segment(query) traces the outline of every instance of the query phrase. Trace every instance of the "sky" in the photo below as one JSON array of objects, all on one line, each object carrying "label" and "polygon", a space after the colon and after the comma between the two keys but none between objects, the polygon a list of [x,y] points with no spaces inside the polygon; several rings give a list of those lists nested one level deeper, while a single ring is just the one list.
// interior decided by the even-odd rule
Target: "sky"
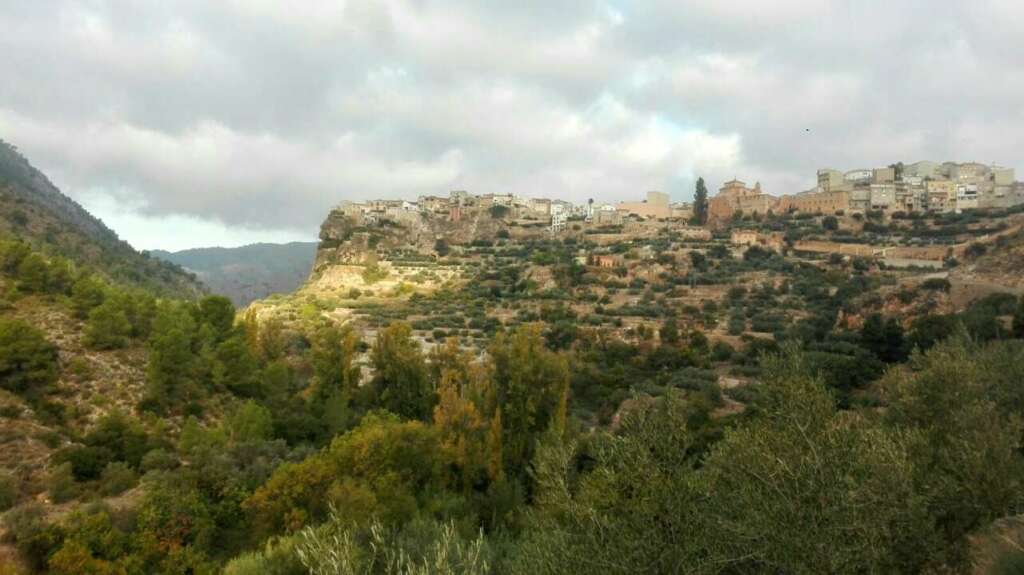
[{"label": "sky", "polygon": [[797,0],[509,1],[355,0],[287,2],[276,0],[0,0],[0,138],[14,144],[61,188],[139,249],[167,249],[313,239],[329,209],[344,199],[409,198],[457,189],[600,201],[636,200],[649,190],[665,190],[677,201],[692,199],[695,178],[703,176],[712,190],[735,176],[778,196],[812,188],[817,167],[853,169],[924,159],[991,162],[1016,167],[1024,128],[1024,3],[1017,0]]}]

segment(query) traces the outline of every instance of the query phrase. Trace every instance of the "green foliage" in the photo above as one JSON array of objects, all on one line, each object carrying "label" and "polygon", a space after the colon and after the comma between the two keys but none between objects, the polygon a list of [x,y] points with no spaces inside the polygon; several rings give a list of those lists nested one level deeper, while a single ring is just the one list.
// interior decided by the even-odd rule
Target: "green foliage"
[{"label": "green foliage", "polygon": [[366,266],[361,275],[364,282],[369,285],[377,283],[389,277],[388,271],[384,268],[375,263]]},{"label": "green foliage", "polygon": [[42,332],[22,321],[0,318],[0,387],[11,392],[32,394],[42,391],[56,380],[58,373],[58,348],[48,341]]},{"label": "green foliage", "polygon": [[133,468],[138,468],[144,455],[155,447],[156,441],[150,437],[138,420],[119,411],[115,411],[99,420],[95,428],[86,435],[83,441],[87,446],[107,450],[110,454],[112,461],[124,462]]},{"label": "green foliage", "polygon": [[696,183],[693,208],[694,214],[691,222],[696,225],[703,225],[707,223],[708,219],[708,192],[703,178],[699,177]]},{"label": "green foliage", "polygon": [[74,499],[79,494],[79,488],[75,481],[75,477],[73,473],[73,464],[70,462],[65,462],[57,465],[50,469],[47,479],[47,490],[51,501],[57,504],[60,504]]},{"label": "green foliage", "polygon": [[33,252],[23,259],[17,269],[18,285],[21,290],[30,293],[46,293],[49,283],[49,267],[45,258],[40,254]]},{"label": "green foliage", "polygon": [[988,575],[1014,575],[1024,573],[1024,550],[1012,547],[1008,547],[997,557],[987,572]]},{"label": "green foliage", "polygon": [[590,574],[598,565],[604,573],[671,573],[684,565],[692,572],[697,565],[694,534],[699,532],[694,521],[699,493],[691,479],[695,460],[688,456],[693,440],[687,429],[688,409],[679,395],[671,395],[653,409],[633,412],[623,420],[621,433],[614,435],[601,434],[587,454],[592,472],[576,478],[574,472],[577,445],[565,443],[550,434],[538,449],[533,466],[536,508],[530,527],[504,570],[513,574]]},{"label": "green foliage", "polygon": [[664,343],[669,344],[676,344],[680,341],[680,337],[678,328],[675,317],[670,317],[664,323],[659,333],[660,340]]},{"label": "green foliage", "polygon": [[32,253],[32,249],[28,245],[22,241],[16,240],[5,240],[0,242],[0,271],[6,275],[13,276],[17,274],[17,271],[22,262]]},{"label": "green foliage", "polygon": [[180,463],[177,457],[170,451],[160,448],[149,450],[142,458],[140,465],[141,472],[160,471],[165,471],[175,469]]},{"label": "green foliage", "polygon": [[921,283],[921,288],[926,290],[948,292],[951,288],[951,284],[947,278],[930,278]]},{"label": "green foliage", "polygon": [[146,494],[138,510],[136,532],[136,538],[139,542],[140,553],[153,570],[160,572],[187,573],[187,566],[175,563],[194,562],[203,563],[201,557],[213,544],[216,528],[213,511],[203,498],[200,492],[186,484],[172,481],[162,482],[152,481],[147,483]]},{"label": "green foliage", "polygon": [[870,315],[866,318],[860,332],[861,344],[875,355],[880,360],[889,363],[905,360],[907,352],[903,334],[903,329],[896,318],[885,319],[878,313]]},{"label": "green foliage", "polygon": [[559,433],[564,432],[569,379],[568,363],[565,357],[549,350],[545,347],[540,324],[525,324],[509,334],[498,333],[489,349],[497,405],[502,408],[503,452],[506,469],[522,472],[532,456],[538,438],[550,428]]},{"label": "green foliage", "polygon": [[0,513],[8,510],[16,503],[20,495],[20,490],[19,483],[14,476],[6,472],[0,472]]},{"label": "green foliage", "polygon": [[1012,328],[1014,337],[1020,339],[1024,339],[1024,295],[1019,302],[1013,318]]},{"label": "green foliage", "polygon": [[376,521],[364,529],[355,529],[335,511],[326,523],[315,528],[308,528],[299,534],[295,552],[308,572],[314,575],[486,575],[491,573],[488,557],[489,553],[482,532],[474,539],[464,539],[451,523],[441,525],[435,522],[415,523],[401,530],[389,529]]},{"label": "green foliage", "polygon": [[982,347],[958,337],[936,345],[928,354],[911,358],[911,370],[893,372],[884,384],[891,403],[887,416],[892,425],[916,433],[923,441],[917,448],[916,480],[950,547],[947,551],[954,560],[963,560],[965,536],[995,518],[1004,515],[1020,503],[1024,468],[1018,451],[1024,429],[1019,415],[1024,404],[1018,381],[1024,373],[1024,348],[1017,342]]},{"label": "green foliage", "polygon": [[365,417],[357,428],[334,439],[328,449],[299,463],[283,465],[243,504],[259,525],[271,532],[294,531],[326,516],[330,503],[346,510],[347,521],[361,525],[376,516],[390,525],[401,524],[416,515],[418,510],[432,505],[431,500],[440,494],[449,481],[439,434],[432,428],[418,421],[401,421],[393,415],[371,415]]},{"label": "green foliage", "polygon": [[249,400],[239,406],[229,418],[226,425],[228,438],[235,442],[258,441],[271,439],[273,435],[273,420],[269,410],[253,401]]},{"label": "green foliage", "polygon": [[268,540],[262,550],[243,554],[230,561],[225,567],[223,573],[225,575],[305,575],[309,572],[300,560],[295,550],[298,541],[298,537],[275,537]]},{"label": "green foliage", "polygon": [[92,274],[84,274],[72,284],[71,298],[72,308],[76,316],[83,319],[88,317],[91,310],[102,304],[106,296],[106,285]]},{"label": "green foliage", "polygon": [[87,345],[95,349],[113,349],[125,347],[132,332],[132,326],[123,308],[123,302],[118,298],[110,298],[89,311],[85,332],[85,341]]},{"label": "green foliage", "polygon": [[47,559],[60,542],[60,532],[46,520],[46,510],[40,505],[36,503],[27,503],[13,509],[6,513],[3,518],[9,540],[13,540],[15,546],[21,558],[25,560],[33,571],[42,571],[46,566]]},{"label": "green foliage", "polygon": [[198,396],[200,389],[195,385],[196,359],[192,347],[192,336],[196,330],[196,324],[185,305],[163,301],[158,307],[153,326],[153,335],[150,339],[149,363],[147,369],[147,403],[161,410],[175,400],[189,400]]},{"label": "green foliage", "polygon": [[960,323],[954,315],[925,315],[915,319],[911,325],[907,340],[908,349],[926,351],[938,343],[952,336],[958,329],[962,329]]},{"label": "green foliage", "polygon": [[336,395],[341,395],[351,398],[360,379],[360,368],[355,362],[359,339],[350,327],[340,328],[333,326],[327,326],[319,330],[313,341],[312,358],[317,388],[316,395],[323,400]]},{"label": "green foliage", "polygon": [[235,309],[230,299],[226,297],[217,295],[212,295],[201,298],[198,303],[198,324],[210,326],[217,342],[223,341],[231,333],[235,317]]},{"label": "green foliage", "polygon": [[100,480],[100,492],[105,496],[115,496],[120,494],[135,486],[138,480],[136,472],[124,462],[115,461],[107,464],[102,473]]},{"label": "green foliage", "polygon": [[213,381],[218,385],[225,387],[234,394],[245,397],[251,397],[259,395],[260,389],[260,376],[258,360],[252,354],[244,333],[240,332],[226,338],[216,346],[212,374]]},{"label": "green foliage", "polygon": [[379,395],[381,406],[388,411],[410,419],[426,420],[431,414],[434,396],[430,383],[424,358],[417,342],[412,339],[411,327],[407,323],[395,322],[379,332],[373,347],[371,357],[375,372],[373,385]]},{"label": "green foliage", "polygon": [[914,572],[930,558],[921,547],[930,542],[931,528],[923,498],[914,489],[914,471],[908,439],[858,417],[848,417],[836,411],[830,397],[799,356],[790,353],[766,365],[764,416],[730,433],[713,450],[702,472],[703,492],[708,494],[707,509],[702,509],[700,520],[706,532],[711,562],[730,563],[742,570],[757,571],[778,566],[792,573]]}]

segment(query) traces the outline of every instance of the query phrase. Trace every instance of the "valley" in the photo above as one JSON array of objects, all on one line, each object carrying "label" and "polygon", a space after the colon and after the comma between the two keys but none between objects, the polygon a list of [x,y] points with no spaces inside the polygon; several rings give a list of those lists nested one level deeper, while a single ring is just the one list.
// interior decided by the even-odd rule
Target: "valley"
[{"label": "valley", "polygon": [[[286,272],[298,288],[238,306],[226,295],[171,294],[146,282],[153,260],[130,254],[121,260],[79,258],[83,250],[9,232],[0,244],[0,502],[6,507],[0,557],[11,573],[331,573],[332,553],[353,553],[371,563],[417,549],[395,573],[452,560],[466,573],[584,572],[596,557],[631,573],[655,553],[659,572],[680,561],[715,574],[717,561],[738,561],[758,572],[763,562],[782,561],[809,571],[839,571],[848,561],[872,570],[903,561],[911,572],[941,566],[959,569],[1000,558],[1002,542],[1019,536],[1014,514],[1019,488],[1019,376],[1024,373],[1024,285],[1016,272],[1024,242],[1024,207],[1014,206],[954,213],[819,212],[737,213],[727,222],[700,222],[701,205],[642,216],[646,203],[602,215],[542,201],[458,193],[442,201],[344,203],[325,217],[318,246],[269,246],[169,255],[194,273],[158,263],[182,282],[232,276],[214,290],[250,298],[250,279]],[[786,519],[791,499],[810,495],[829,503],[803,505],[799,519]],[[947,502],[966,496],[968,484],[985,488],[969,510]],[[689,528],[708,534],[681,542],[668,533]],[[942,484],[920,483],[919,472],[944,477]],[[877,547],[877,556],[856,552],[866,541]],[[926,533],[930,546],[909,546]]]}]

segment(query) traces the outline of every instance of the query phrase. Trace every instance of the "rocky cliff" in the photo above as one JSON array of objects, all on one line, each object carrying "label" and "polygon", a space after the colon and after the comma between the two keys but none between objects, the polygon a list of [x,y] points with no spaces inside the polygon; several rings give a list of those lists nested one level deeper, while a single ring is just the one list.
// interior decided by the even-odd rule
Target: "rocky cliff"
[{"label": "rocky cliff", "polygon": [[526,233],[542,235],[541,226],[525,227],[514,220],[493,216],[489,210],[479,209],[460,210],[457,215],[414,210],[396,211],[389,215],[361,214],[337,208],[330,212],[321,227],[319,247],[313,269],[313,277],[332,265],[366,265],[388,260],[402,253],[414,254],[422,256],[442,255],[447,247],[468,245],[475,241],[492,241],[501,235],[519,237]]}]

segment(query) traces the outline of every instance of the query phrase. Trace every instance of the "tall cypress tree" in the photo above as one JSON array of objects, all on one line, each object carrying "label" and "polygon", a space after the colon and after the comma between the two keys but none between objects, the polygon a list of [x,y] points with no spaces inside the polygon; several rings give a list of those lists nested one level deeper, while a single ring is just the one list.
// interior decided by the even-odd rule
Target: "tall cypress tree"
[{"label": "tall cypress tree", "polygon": [[707,223],[708,219],[708,195],[706,186],[702,177],[699,177],[696,184],[693,213],[693,223],[699,225],[703,225]]}]

